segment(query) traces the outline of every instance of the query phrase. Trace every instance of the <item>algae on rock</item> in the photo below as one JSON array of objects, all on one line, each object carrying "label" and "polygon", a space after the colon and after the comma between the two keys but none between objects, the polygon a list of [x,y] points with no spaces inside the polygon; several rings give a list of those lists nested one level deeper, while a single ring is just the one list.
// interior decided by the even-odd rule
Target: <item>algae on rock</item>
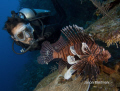
[{"label": "algae on rock", "polygon": [[117,5],[107,13],[113,18],[111,20],[109,17],[105,16],[98,20],[87,28],[85,31],[90,34],[95,38],[93,39],[97,39],[101,40],[106,43],[108,47],[113,44],[117,44],[119,42],[120,44],[120,3]]}]

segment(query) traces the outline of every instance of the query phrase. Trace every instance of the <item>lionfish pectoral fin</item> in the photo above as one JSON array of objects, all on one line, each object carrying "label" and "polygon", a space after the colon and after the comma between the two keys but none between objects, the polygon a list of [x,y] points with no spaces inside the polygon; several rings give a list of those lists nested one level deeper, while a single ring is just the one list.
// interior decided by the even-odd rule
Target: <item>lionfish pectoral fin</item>
[{"label": "lionfish pectoral fin", "polygon": [[89,55],[90,51],[90,50],[88,46],[85,42],[82,42],[82,46],[81,49],[84,54],[87,54],[88,53]]},{"label": "lionfish pectoral fin", "polygon": [[72,75],[76,70],[73,69],[73,66],[71,66],[64,75],[64,79],[68,79],[67,80],[71,78]]},{"label": "lionfish pectoral fin", "polygon": [[73,55],[79,55],[76,53],[76,49],[75,51],[74,46],[70,46],[70,50]]},{"label": "lionfish pectoral fin", "polygon": [[80,54],[79,56],[74,48],[74,46],[70,46],[70,50],[73,55],[77,55],[80,59],[81,55]]},{"label": "lionfish pectoral fin", "polygon": [[78,62],[77,60],[76,62],[74,56],[67,56],[67,62],[70,64],[74,64]]}]

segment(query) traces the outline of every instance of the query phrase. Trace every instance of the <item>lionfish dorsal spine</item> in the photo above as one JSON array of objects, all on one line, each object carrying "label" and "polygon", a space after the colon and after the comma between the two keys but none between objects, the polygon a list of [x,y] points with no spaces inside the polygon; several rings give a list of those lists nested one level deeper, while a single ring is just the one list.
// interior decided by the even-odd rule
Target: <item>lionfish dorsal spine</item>
[{"label": "lionfish dorsal spine", "polygon": [[77,42],[82,42],[86,40],[86,37],[84,35],[84,31],[82,27],[78,27],[77,25],[69,26],[71,25],[67,26],[60,31],[68,38],[68,40],[74,44],[79,43]]}]

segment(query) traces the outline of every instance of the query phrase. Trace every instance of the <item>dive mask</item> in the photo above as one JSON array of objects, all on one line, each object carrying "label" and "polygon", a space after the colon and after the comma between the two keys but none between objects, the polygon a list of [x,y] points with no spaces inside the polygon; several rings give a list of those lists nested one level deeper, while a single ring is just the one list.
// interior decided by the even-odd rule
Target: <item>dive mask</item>
[{"label": "dive mask", "polygon": [[30,24],[25,24],[27,25],[24,24],[18,29],[16,34],[14,34],[14,38],[18,40],[19,41],[24,41],[28,38],[33,38],[33,34],[34,30]]}]

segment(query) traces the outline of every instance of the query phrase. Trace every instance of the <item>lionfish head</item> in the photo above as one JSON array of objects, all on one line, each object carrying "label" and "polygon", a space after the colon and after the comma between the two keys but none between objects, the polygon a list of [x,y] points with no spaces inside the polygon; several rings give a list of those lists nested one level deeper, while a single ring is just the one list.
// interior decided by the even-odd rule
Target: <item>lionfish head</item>
[{"label": "lionfish head", "polygon": [[106,51],[103,47],[103,50],[101,54],[100,53],[99,57],[100,55],[99,60],[105,60],[103,61],[108,62],[108,59],[111,58],[111,55],[107,49]]}]

